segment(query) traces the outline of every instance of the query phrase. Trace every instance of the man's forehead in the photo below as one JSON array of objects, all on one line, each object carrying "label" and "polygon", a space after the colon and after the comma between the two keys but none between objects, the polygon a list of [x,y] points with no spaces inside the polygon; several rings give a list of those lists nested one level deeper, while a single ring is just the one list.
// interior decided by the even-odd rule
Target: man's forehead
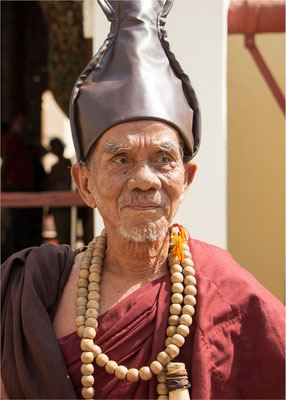
[{"label": "man's forehead", "polygon": [[98,141],[99,147],[106,148],[104,147],[110,148],[111,144],[116,145],[131,146],[135,146],[138,144],[144,144],[159,145],[170,142],[170,141],[179,143],[181,139],[177,131],[169,125],[165,123],[154,121],[147,121],[143,120],[141,121],[133,121],[117,125],[106,131]]}]

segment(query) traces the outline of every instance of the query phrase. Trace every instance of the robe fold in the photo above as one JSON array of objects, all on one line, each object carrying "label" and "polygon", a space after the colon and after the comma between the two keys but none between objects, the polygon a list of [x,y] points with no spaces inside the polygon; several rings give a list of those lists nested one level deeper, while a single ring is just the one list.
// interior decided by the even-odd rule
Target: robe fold
[{"label": "robe fold", "polygon": [[[284,361],[285,343],[284,306],[253,277],[236,263],[225,250],[191,239],[190,247],[195,266],[198,289],[196,311],[190,333],[178,356],[178,361],[185,362],[191,383],[190,393],[193,399],[272,399],[285,398],[284,385]],[[24,250],[14,255],[2,265],[2,373],[4,384],[10,398],[50,398],[55,399],[80,397],[80,341],[74,333],[57,340],[52,327],[52,323],[59,300],[73,263],[74,253],[66,246],[44,245],[38,248]],[[164,348],[165,334],[169,312],[171,285],[169,272],[165,276],[146,284],[99,317],[99,326],[95,341],[111,359],[130,368],[149,365]],[[104,369],[95,366],[95,398],[132,399],[156,398],[156,376],[147,382],[141,381],[134,383],[119,380],[115,377],[106,373]]]}]

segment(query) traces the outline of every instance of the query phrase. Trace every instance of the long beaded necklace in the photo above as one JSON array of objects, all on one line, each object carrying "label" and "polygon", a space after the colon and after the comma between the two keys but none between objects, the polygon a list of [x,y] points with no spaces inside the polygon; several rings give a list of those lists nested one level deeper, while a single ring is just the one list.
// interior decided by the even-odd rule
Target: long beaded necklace
[{"label": "long beaded necklace", "polygon": [[[168,383],[168,374],[172,377],[177,375],[170,375],[170,371],[175,370],[170,362],[179,355],[180,348],[185,342],[185,337],[189,334],[196,301],[195,297],[197,292],[195,274],[192,258],[187,242],[188,238],[188,233],[181,225],[175,224],[170,227],[170,239],[168,261],[171,274],[172,290],[171,303],[169,311],[168,326],[166,333],[165,350],[160,352],[155,360],[148,366],[144,366],[139,369],[133,368],[129,369],[123,365],[119,365],[108,357],[94,341],[96,334],[100,295],[100,285],[102,268],[107,239],[105,228],[100,235],[89,243],[81,262],[78,282],[76,322],[78,335],[81,339],[82,360],[81,371],[82,375],[81,382],[83,386],[82,395],[84,399],[92,399],[95,395],[93,374],[94,370],[93,361],[100,367],[104,367],[107,373],[114,374],[120,380],[126,379],[132,382],[151,379],[153,373],[157,376],[157,387],[158,399],[169,399],[168,394],[172,389]],[[185,382],[186,375],[183,371],[183,377],[179,381]],[[180,386],[180,382],[178,387],[189,387],[187,386]]]}]

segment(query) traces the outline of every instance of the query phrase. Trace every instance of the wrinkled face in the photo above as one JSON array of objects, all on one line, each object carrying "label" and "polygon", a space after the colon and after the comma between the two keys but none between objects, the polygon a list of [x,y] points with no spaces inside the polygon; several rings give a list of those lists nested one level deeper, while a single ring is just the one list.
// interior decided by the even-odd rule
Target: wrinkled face
[{"label": "wrinkled face", "polygon": [[91,157],[90,169],[87,187],[91,194],[94,201],[93,206],[97,207],[103,218],[106,228],[114,229],[128,239],[136,241],[155,240],[161,235],[165,235],[192,179],[196,168],[192,163],[183,165],[179,136],[175,129],[164,123],[147,120],[127,122],[113,127],[106,132],[98,141]]}]

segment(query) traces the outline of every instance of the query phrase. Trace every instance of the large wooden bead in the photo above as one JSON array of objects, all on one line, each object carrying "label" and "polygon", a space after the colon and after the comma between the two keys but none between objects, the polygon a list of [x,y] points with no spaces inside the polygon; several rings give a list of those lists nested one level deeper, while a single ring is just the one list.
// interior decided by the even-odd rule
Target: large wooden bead
[{"label": "large wooden bead", "polygon": [[185,341],[184,337],[180,334],[176,334],[172,337],[171,342],[171,343],[175,345],[180,348],[185,342]]},{"label": "large wooden bead", "polygon": [[182,283],[175,283],[173,284],[172,285],[172,293],[183,293],[184,289],[184,287]]},{"label": "large wooden bead", "polygon": [[97,357],[100,353],[101,355],[102,351],[101,348],[97,345],[94,344],[93,350],[92,351],[94,355],[94,357]]},{"label": "large wooden bead", "polygon": [[78,316],[83,315],[85,315],[86,309],[87,309],[86,306],[81,306],[77,307],[76,311],[76,315]]},{"label": "large wooden bead", "polygon": [[183,244],[183,249],[187,251],[189,251],[189,247],[187,243],[185,241]]},{"label": "large wooden bead", "polygon": [[185,294],[188,295],[196,296],[197,292],[196,287],[193,285],[187,285],[185,288]]},{"label": "large wooden bead", "polygon": [[90,264],[90,262],[88,261],[82,261],[80,264],[80,270],[85,270],[83,269],[89,270]]},{"label": "large wooden bead", "polygon": [[115,370],[117,369],[118,365],[115,361],[111,360],[106,363],[105,368],[106,372],[110,374],[114,374]]},{"label": "large wooden bead", "polygon": [[93,351],[94,345],[94,343],[92,339],[83,338],[81,341],[81,349],[84,351]]},{"label": "large wooden bead", "polygon": [[100,287],[99,283],[95,282],[90,282],[88,286],[88,290],[89,292],[94,291],[100,292]]},{"label": "large wooden bead", "polygon": [[104,367],[109,360],[109,358],[106,354],[103,353],[99,354],[96,358],[96,364],[100,367]]},{"label": "large wooden bead", "polygon": [[106,248],[106,240],[98,240],[98,242],[96,244],[95,248],[97,249],[101,249],[105,250]]},{"label": "large wooden bead", "polygon": [[89,246],[88,244],[86,251],[85,249],[85,254],[87,254],[91,253],[92,254],[94,249],[93,246]]},{"label": "large wooden bead", "polygon": [[168,321],[169,325],[176,326],[179,324],[179,316],[177,315],[170,315],[168,319]]},{"label": "large wooden bead", "polygon": [[84,387],[88,387],[93,386],[94,382],[94,378],[93,375],[83,375],[81,379],[81,382]]},{"label": "large wooden bead", "polygon": [[166,351],[169,355],[171,358],[175,358],[179,353],[180,351],[178,347],[179,346],[173,345],[175,344],[171,344],[166,347]]},{"label": "large wooden bead", "polygon": [[173,274],[172,272],[171,278],[171,282],[174,283],[182,283],[184,280],[184,278],[181,272],[174,272]]},{"label": "large wooden bead", "polygon": [[96,244],[97,243],[95,237],[93,240],[88,243],[88,248],[94,248]]},{"label": "large wooden bead", "polygon": [[133,382],[137,382],[139,379],[139,373],[138,369],[134,368],[132,368],[128,370],[126,377],[128,381]]},{"label": "large wooden bead", "polygon": [[187,285],[193,285],[194,279],[193,281],[194,276],[192,275],[188,275],[187,276],[186,275],[184,279],[184,283],[187,287]]},{"label": "large wooden bead", "polygon": [[169,398],[169,396],[167,395],[159,395],[158,398],[158,400],[168,400]]},{"label": "large wooden bead", "polygon": [[81,392],[84,399],[93,399],[95,394],[95,391],[93,387],[83,387],[82,392]]},{"label": "large wooden bead", "polygon": [[183,274],[184,276],[193,275],[194,277],[195,273],[195,269],[192,266],[188,266],[184,268],[183,270]]},{"label": "large wooden bead", "polygon": [[94,359],[94,356],[92,352],[88,351],[84,351],[83,353],[82,351],[81,357],[81,361],[86,364],[92,363]]},{"label": "large wooden bead", "polygon": [[171,266],[170,269],[171,274],[176,273],[174,272],[178,272],[181,273],[183,270],[182,266],[178,264],[175,264]]},{"label": "large wooden bead", "polygon": [[89,273],[97,273],[101,274],[102,270],[102,266],[97,264],[92,264],[89,271],[91,272]]},{"label": "large wooden bead", "polygon": [[77,334],[79,338],[82,338],[84,333],[85,325],[82,325],[78,327],[77,330]]},{"label": "large wooden bead", "polygon": [[79,316],[77,316],[76,319],[76,325],[77,327],[81,326],[85,324],[85,317],[81,315]]},{"label": "large wooden bead", "polygon": [[193,316],[195,312],[195,310],[193,306],[191,305],[185,305],[182,310],[183,315],[184,314],[187,314],[191,316]]},{"label": "large wooden bead", "polygon": [[92,258],[92,255],[91,254],[87,254],[87,253],[83,256],[82,261],[89,261],[89,263]]},{"label": "large wooden bead", "polygon": [[169,354],[165,351],[163,351],[158,354],[157,359],[163,366],[167,365],[170,361],[170,357]]},{"label": "large wooden bead", "polygon": [[81,371],[82,375],[92,375],[94,371],[94,367],[92,363],[88,363],[90,364],[82,364],[81,367]]},{"label": "large wooden bead", "polygon": [[86,327],[91,327],[95,329],[97,329],[98,325],[98,322],[96,318],[90,317],[86,319],[85,323]]},{"label": "large wooden bead", "polygon": [[80,297],[87,297],[88,293],[88,292],[87,288],[78,288],[77,292],[77,296]]},{"label": "large wooden bead", "polygon": [[150,368],[148,366],[144,366],[140,368],[139,371],[140,378],[145,381],[150,380],[152,376],[152,372]]},{"label": "large wooden bead", "polygon": [[92,272],[94,273],[90,273],[89,278],[89,282],[95,282],[100,283],[101,279],[101,275],[98,273],[96,272]]},{"label": "large wooden bead", "polygon": [[182,306],[179,304],[171,304],[171,305],[169,309],[171,315],[179,315],[181,314]]},{"label": "large wooden bead", "polygon": [[186,305],[190,304],[189,305],[195,306],[196,304],[196,298],[194,296],[190,295],[186,295],[184,298],[184,304]]},{"label": "large wooden bead", "polygon": [[95,290],[91,291],[90,291],[88,295],[88,300],[94,300],[99,301],[100,299],[100,295],[98,291],[93,291]]},{"label": "large wooden bead", "polygon": [[90,308],[92,308],[98,311],[99,309],[99,302],[95,300],[90,300],[87,302],[87,306],[88,310]]},{"label": "large wooden bead", "polygon": [[178,325],[177,328],[177,333],[185,337],[187,337],[189,335],[190,331],[188,326],[184,325]]},{"label": "large wooden bead", "polygon": [[168,393],[168,389],[166,384],[164,383],[159,383],[157,386],[157,393],[160,395],[167,395]]},{"label": "large wooden bead", "polygon": [[185,250],[184,249],[183,254],[184,257],[182,258],[187,259],[192,259],[192,256],[189,250]]},{"label": "large wooden bead", "polygon": [[182,314],[180,317],[180,324],[184,325],[189,326],[192,324],[192,317],[188,314]]},{"label": "large wooden bead", "polygon": [[98,256],[103,258],[105,254],[105,250],[104,248],[96,247],[93,252],[93,256]]},{"label": "large wooden bead", "polygon": [[80,269],[79,276],[81,278],[83,278],[88,279],[89,275],[89,271],[86,269],[82,269],[81,271]]},{"label": "large wooden bead", "polygon": [[95,247],[99,247],[98,246],[102,248],[103,248],[103,245],[106,250],[107,244],[107,243],[106,236],[103,236],[99,237],[99,238],[97,242],[97,246]]},{"label": "large wooden bead", "polygon": [[158,361],[154,361],[150,364],[150,368],[152,372],[156,375],[162,372],[163,370],[163,365]]},{"label": "large wooden bead", "polygon": [[85,317],[88,318],[95,318],[95,320],[98,316],[98,311],[96,309],[90,308],[86,310],[85,313]]},{"label": "large wooden bead", "polygon": [[86,306],[87,304],[87,300],[86,296],[84,297],[78,297],[76,303],[76,304],[78,307],[81,306]]},{"label": "large wooden bead", "polygon": [[89,326],[84,328],[83,337],[87,338],[94,339],[96,335],[96,332],[94,328]]},{"label": "large wooden bead", "polygon": [[92,257],[94,249],[89,248],[89,249],[86,250],[84,254],[86,256],[91,256]]},{"label": "large wooden bead", "polygon": [[93,257],[90,263],[91,263],[92,266],[94,264],[101,265],[103,264],[102,257],[96,256],[94,257]]},{"label": "large wooden bead", "polygon": [[167,337],[165,341],[165,345],[166,347],[170,344],[172,343],[172,337]]},{"label": "large wooden bead", "polygon": [[88,286],[88,280],[84,278],[79,278],[77,282],[78,289],[79,288],[87,288]]},{"label": "large wooden bead", "polygon": [[115,375],[118,379],[123,380],[126,378],[128,370],[124,365],[120,365],[116,368],[115,373]]},{"label": "large wooden bead", "polygon": [[171,337],[176,333],[176,328],[177,330],[176,326],[168,326],[166,330],[166,333],[168,337],[172,336]]},{"label": "large wooden bead", "polygon": [[157,381],[160,383],[165,383],[166,381],[166,376],[165,372],[161,372],[163,373],[159,373],[157,376]]},{"label": "large wooden bead", "polygon": [[171,298],[171,302],[174,303],[181,304],[183,302],[184,298],[182,294],[180,293],[176,293],[172,294]]},{"label": "large wooden bead", "polygon": [[181,262],[182,267],[193,266],[194,264],[192,259],[190,258],[185,258],[182,262],[182,264]]}]

